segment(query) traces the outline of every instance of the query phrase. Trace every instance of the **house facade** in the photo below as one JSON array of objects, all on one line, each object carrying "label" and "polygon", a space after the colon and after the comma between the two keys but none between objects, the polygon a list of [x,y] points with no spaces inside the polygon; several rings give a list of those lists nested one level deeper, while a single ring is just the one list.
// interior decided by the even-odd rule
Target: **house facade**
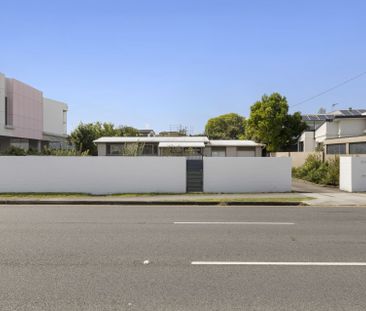
[{"label": "house facade", "polygon": [[15,79],[11,79],[0,73],[0,151],[4,151],[12,146],[19,147],[27,150],[31,148],[39,151],[43,146],[60,147],[66,142],[67,132],[67,116],[68,106],[64,103],[43,97],[43,92]]},{"label": "house facade", "polygon": [[103,137],[94,141],[98,148],[98,156],[129,156],[133,155],[144,156],[195,156],[218,157],[258,157],[262,156],[262,150],[264,146],[253,141],[243,140],[210,140],[205,136],[190,136],[168,137],[155,136],[153,137]]},{"label": "house facade", "polygon": [[328,114],[308,115],[303,115],[303,119],[309,126],[308,130],[304,131],[298,141],[298,151],[303,152],[311,152],[319,150],[324,150],[325,154],[366,154],[366,109],[350,109],[346,110],[338,110]]}]

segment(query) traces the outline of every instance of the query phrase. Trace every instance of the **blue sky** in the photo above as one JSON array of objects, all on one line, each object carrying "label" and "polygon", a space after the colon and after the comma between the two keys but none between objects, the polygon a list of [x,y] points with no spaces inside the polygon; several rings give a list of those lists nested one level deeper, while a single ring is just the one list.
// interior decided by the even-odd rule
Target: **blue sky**
[{"label": "blue sky", "polygon": [[[366,21],[365,17],[366,1],[262,0],[255,1],[237,0],[70,0],[13,0],[1,2],[0,72],[25,82],[43,91],[45,96],[69,103],[69,132],[80,122],[106,121],[143,128],[148,127],[165,131],[170,125],[179,124],[190,127],[194,133],[202,132],[208,118],[225,113],[234,112],[247,116],[251,105],[265,93],[279,92],[287,97],[290,106],[366,70]],[[308,113],[317,112],[320,106],[329,109],[336,102],[340,108],[365,108],[366,75],[327,94],[292,109]]]}]

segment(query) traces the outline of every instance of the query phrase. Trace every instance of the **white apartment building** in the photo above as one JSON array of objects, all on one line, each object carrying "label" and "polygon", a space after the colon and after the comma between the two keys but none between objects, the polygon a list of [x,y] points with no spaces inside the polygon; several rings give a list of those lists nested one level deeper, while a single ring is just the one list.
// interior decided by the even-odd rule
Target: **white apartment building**
[{"label": "white apartment building", "polygon": [[347,110],[338,110],[328,114],[307,115],[303,115],[303,120],[309,125],[309,129],[303,132],[298,141],[298,151],[309,152],[315,151],[323,148],[326,154],[366,154],[366,109],[349,109]]}]

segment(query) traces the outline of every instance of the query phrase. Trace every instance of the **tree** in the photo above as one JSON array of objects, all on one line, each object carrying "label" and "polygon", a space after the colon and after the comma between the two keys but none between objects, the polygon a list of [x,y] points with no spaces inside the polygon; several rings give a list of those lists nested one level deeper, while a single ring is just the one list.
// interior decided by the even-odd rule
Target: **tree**
[{"label": "tree", "polygon": [[143,143],[125,143],[122,149],[121,154],[121,155],[126,156],[139,156],[143,154],[143,152],[145,144]]},{"label": "tree", "polygon": [[209,119],[205,127],[205,134],[211,139],[242,139],[245,134],[246,121],[244,117],[239,115],[235,113],[230,113],[222,115]]},{"label": "tree", "polygon": [[115,127],[114,124],[105,122],[106,123],[95,122],[97,123],[80,123],[76,129],[71,133],[70,137],[71,141],[74,145],[77,151],[82,152],[89,151],[89,154],[93,155],[97,155],[97,148],[93,141],[103,136],[137,136],[138,132],[137,130],[131,127],[125,126]]},{"label": "tree", "polygon": [[274,93],[269,96],[265,95],[262,96],[261,101],[257,101],[251,108],[250,116],[247,122],[247,127],[246,136],[251,139],[266,144],[267,151],[277,151],[285,149],[294,144],[297,140],[300,134],[306,129],[306,125],[302,120],[300,113],[298,111],[292,115],[288,114],[288,106],[286,97],[281,96],[279,93]]}]

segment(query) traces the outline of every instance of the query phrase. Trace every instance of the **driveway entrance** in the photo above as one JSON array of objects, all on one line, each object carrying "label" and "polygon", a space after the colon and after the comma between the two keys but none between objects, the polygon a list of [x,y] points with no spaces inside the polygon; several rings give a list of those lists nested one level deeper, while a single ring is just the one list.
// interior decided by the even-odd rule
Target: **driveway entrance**
[{"label": "driveway entrance", "polygon": [[319,185],[299,179],[292,178],[292,191],[296,192],[305,193],[339,193],[341,192],[338,187],[326,186]]}]

